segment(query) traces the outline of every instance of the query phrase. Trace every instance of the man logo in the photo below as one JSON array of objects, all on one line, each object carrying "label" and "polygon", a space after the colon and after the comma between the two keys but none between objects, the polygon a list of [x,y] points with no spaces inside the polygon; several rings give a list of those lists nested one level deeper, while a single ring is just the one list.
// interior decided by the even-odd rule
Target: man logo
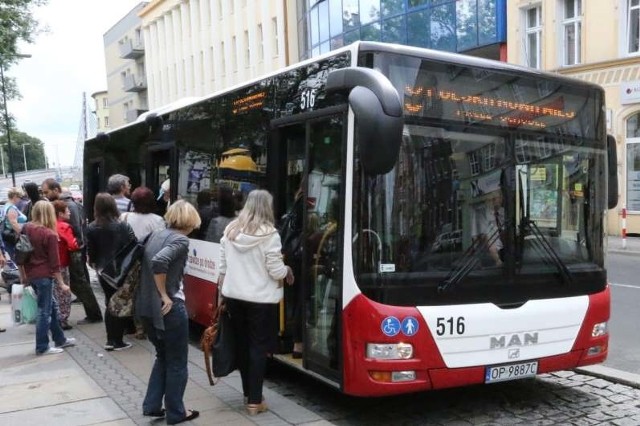
[{"label": "man logo", "polygon": [[534,345],[538,343],[538,331],[533,333],[523,333],[508,335],[494,336],[490,337],[490,349],[499,349],[515,347],[529,346]]},{"label": "man logo", "polygon": [[520,356],[520,349],[510,349],[508,352],[508,359],[518,359]]}]

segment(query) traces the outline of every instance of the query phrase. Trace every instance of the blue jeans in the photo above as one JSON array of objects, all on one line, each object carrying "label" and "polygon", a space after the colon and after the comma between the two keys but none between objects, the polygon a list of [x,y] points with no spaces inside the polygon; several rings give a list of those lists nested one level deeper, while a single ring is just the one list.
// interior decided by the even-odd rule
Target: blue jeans
[{"label": "blue jeans", "polygon": [[40,278],[29,281],[36,293],[38,310],[36,324],[36,353],[44,353],[49,347],[49,339],[48,332],[51,331],[52,338],[55,344],[59,346],[66,342],[66,338],[59,322],[58,315],[58,308],[57,303],[53,296],[53,286],[56,285],[55,280],[51,278]]},{"label": "blue jeans", "polygon": [[173,305],[171,311],[163,317],[165,330],[161,330],[154,328],[152,318],[143,317],[141,320],[149,339],[154,345],[156,349],[156,357],[149,380],[146,395],[143,402],[143,413],[157,412],[161,410],[164,396],[167,424],[174,424],[184,419],[187,415],[183,402],[183,398],[188,379],[188,341],[189,337],[188,318],[184,301],[177,299],[173,299]]}]

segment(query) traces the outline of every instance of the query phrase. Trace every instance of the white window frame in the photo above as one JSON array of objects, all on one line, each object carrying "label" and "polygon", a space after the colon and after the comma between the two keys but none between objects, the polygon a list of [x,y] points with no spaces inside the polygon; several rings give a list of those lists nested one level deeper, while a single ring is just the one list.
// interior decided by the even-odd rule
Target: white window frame
[{"label": "white window frame", "polygon": [[[565,14],[566,12],[566,4],[567,0],[563,0],[560,5],[561,9],[560,11],[562,18],[561,28],[562,46],[562,66],[568,66],[577,65],[582,63],[582,24],[583,4],[582,0],[574,0],[574,6],[573,17],[567,18]],[[575,43],[573,47],[574,62],[569,62],[569,57],[570,50],[567,35],[567,28],[574,27]]]},{"label": "white window frame", "polygon": [[273,48],[273,56],[278,58],[279,54],[279,44],[278,23],[278,18],[273,16],[272,21],[272,26]]},{"label": "white window frame", "polygon": [[[539,69],[542,67],[542,31],[543,27],[542,16],[542,4],[537,4],[526,8],[522,9],[523,14],[523,28],[525,29],[523,43],[524,49],[524,64],[529,67]],[[536,64],[529,63],[529,38],[532,34],[535,37],[537,44]],[[528,16],[529,11],[536,8],[538,21],[536,26],[529,27]]]},{"label": "white window frame", "polygon": [[258,61],[263,63],[264,59],[264,37],[263,28],[262,23],[258,24],[258,39],[259,43],[258,54]]},{"label": "white window frame", "polygon": [[[631,26],[631,16],[633,10],[638,10],[638,24],[640,27],[640,1],[636,0],[625,0],[625,14],[624,19],[625,25],[624,25],[623,50],[626,55],[633,56],[640,54],[640,40],[638,40],[638,44],[639,48],[635,51],[630,51],[630,42],[631,34],[630,30]],[[633,5],[631,4],[636,1],[638,1],[638,5]]]},{"label": "white window frame", "polygon": [[640,114],[640,111],[635,111],[627,116],[625,123],[625,143],[623,161],[624,167],[624,171],[623,175],[625,180],[624,204],[628,209],[628,213],[640,214],[640,209],[634,209],[634,205],[629,205],[629,195],[630,185],[628,157],[629,149],[630,145],[640,145],[640,133],[638,136],[632,135],[630,137],[628,127],[628,120],[637,115]]}]

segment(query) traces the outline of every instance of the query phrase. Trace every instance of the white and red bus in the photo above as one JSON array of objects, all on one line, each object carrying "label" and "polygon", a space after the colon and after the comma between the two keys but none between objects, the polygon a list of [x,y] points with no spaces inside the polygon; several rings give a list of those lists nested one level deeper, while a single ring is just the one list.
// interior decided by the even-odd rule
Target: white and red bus
[{"label": "white and red bus", "polygon": [[[351,395],[376,396],[517,379],[601,362],[607,357],[610,298],[604,261],[604,214],[616,201],[615,141],[608,141],[605,130],[604,94],[601,88],[584,82],[498,62],[404,46],[360,42],[225,91],[144,114],[136,122],[86,141],[84,156],[85,199],[88,206],[113,172],[129,175],[133,183],[157,190],[165,179],[170,179],[170,196],[196,203],[220,183],[231,184],[240,195],[258,186],[274,193],[276,218],[289,211],[300,185],[304,194],[302,242],[304,251],[295,287],[287,288],[280,312],[281,353],[274,357]],[[217,292],[218,243],[207,241],[206,230],[193,235],[184,284],[191,319],[207,325]],[[296,307],[303,317],[304,352],[301,360],[290,356]],[[301,292],[301,304],[296,306],[296,289]]]}]

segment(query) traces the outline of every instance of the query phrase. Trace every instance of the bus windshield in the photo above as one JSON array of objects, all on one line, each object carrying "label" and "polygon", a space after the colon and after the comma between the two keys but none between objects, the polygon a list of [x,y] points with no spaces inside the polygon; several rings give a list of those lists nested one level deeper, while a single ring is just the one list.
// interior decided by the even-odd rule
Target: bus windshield
[{"label": "bus windshield", "polygon": [[489,302],[511,304],[535,298],[584,294],[602,290],[607,282],[603,266],[602,228],[606,191],[605,146],[603,140],[600,92],[591,88],[573,87],[564,80],[533,78],[522,73],[499,72],[380,53],[373,64],[388,75],[404,99],[406,122],[400,156],[394,169],[385,175],[371,176],[361,170],[356,152],[353,218],[353,256],[356,281],[366,295],[380,302],[401,305]]}]

